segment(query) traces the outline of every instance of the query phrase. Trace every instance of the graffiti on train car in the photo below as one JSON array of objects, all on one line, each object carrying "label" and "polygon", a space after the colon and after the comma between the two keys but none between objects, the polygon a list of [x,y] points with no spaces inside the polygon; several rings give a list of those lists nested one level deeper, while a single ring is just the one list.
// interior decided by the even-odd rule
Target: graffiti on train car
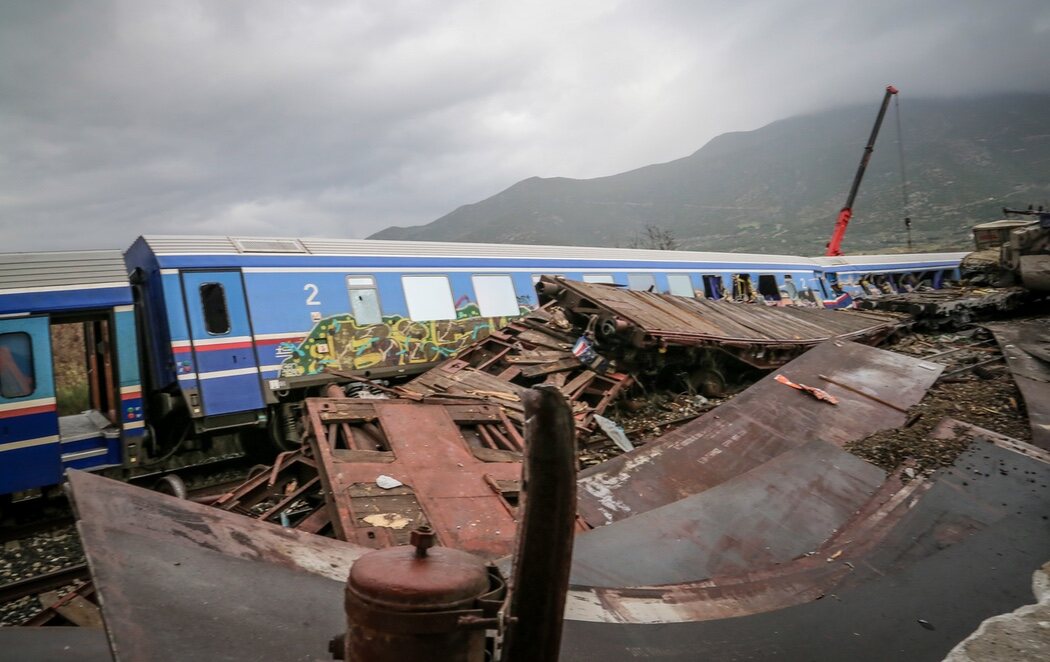
[{"label": "graffiti on train car", "polygon": [[[383,323],[359,325],[350,312],[321,319],[300,343],[283,343],[277,349],[278,356],[283,357],[281,377],[293,377],[321,373],[326,367],[341,370],[363,370],[382,367],[432,363],[450,357],[467,345],[488,335],[491,329],[506,325],[513,317],[482,317],[476,303],[466,302],[456,309],[456,319],[419,322],[400,315],[383,316]],[[526,314],[530,307],[519,305],[520,314]]]}]

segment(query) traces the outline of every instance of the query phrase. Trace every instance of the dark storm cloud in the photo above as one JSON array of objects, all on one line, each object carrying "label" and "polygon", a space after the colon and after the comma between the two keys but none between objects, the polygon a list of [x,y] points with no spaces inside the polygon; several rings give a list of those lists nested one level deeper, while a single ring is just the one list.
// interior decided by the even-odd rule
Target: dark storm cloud
[{"label": "dark storm cloud", "polygon": [[533,2],[141,2],[0,2],[0,229],[5,250],[127,245],[137,233],[178,233],[363,236],[388,225],[423,223],[531,175],[592,177],[683,156],[724,131],[751,129],[787,115],[848,103],[876,103],[886,82],[896,84],[907,98],[1050,89],[1050,4],[1040,0],[992,3],[975,0],[859,2]]}]

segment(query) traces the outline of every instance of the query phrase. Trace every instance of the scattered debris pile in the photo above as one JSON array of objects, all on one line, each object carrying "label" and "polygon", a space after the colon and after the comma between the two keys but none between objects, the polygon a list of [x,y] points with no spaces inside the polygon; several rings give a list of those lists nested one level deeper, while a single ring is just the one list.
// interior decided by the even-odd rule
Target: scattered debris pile
[{"label": "scattered debris pile", "polygon": [[[74,479],[91,568],[110,632],[137,656],[199,656],[232,604],[252,603],[252,617],[241,633],[252,642],[284,637],[273,651],[324,657],[311,646],[331,636],[347,565],[366,550],[406,543],[414,527],[428,525],[441,544],[472,552],[507,570],[519,523],[525,391],[537,383],[558,390],[569,400],[580,444],[576,542],[562,651],[566,660],[619,660],[626,650],[658,651],[662,659],[694,659],[698,649],[739,657],[769,654],[773,631],[777,654],[794,659],[940,659],[984,618],[1028,601],[1025,579],[1050,549],[1050,453],[1027,443],[1046,422],[1047,319],[989,332],[977,328],[939,335],[907,335],[890,352],[865,345],[899,335],[907,320],[895,314],[811,310],[697,301],[544,277],[539,287],[547,301],[542,308],[467,348],[460,356],[401,386],[329,390],[303,405],[304,444],[222,496],[205,499],[216,508],[149,495],[81,474]],[[162,628],[156,602],[192,596],[207,627],[177,641],[163,633],[148,645],[134,643],[135,627]],[[778,368],[732,398],[708,398],[698,386],[724,386],[729,365],[746,380],[761,369]],[[1031,382],[1023,400],[1012,380]],[[248,515],[279,526],[263,526],[232,514]]]},{"label": "scattered debris pile", "polygon": [[1032,444],[1050,451],[1050,317],[1041,317],[1035,319],[1013,322],[1009,324],[990,324],[986,326],[993,334],[1006,360],[1007,366],[1025,402],[1030,422]]},{"label": "scattered debris pile", "polygon": [[569,401],[580,430],[590,430],[593,425],[593,415],[602,413],[634,380],[629,376],[616,371],[593,369],[572,352],[581,332],[572,326],[558,307],[548,305],[535,310],[467,347],[456,356],[412,380],[398,389],[403,396],[417,399],[444,396],[477,399],[501,406],[520,431],[523,425],[523,406],[520,395],[530,387],[545,383],[557,387]]},{"label": "scattered debris pile", "polygon": [[839,399],[836,406],[778,382],[772,374],[716,409],[643,447],[580,473],[580,515],[594,527],[626,519],[708,490],[793,448],[815,440],[838,447],[876,431],[905,424],[907,408],[919,402],[941,372],[942,366],[850,342],[827,341],[777,371],[792,381],[817,386]]},{"label": "scattered debris pile", "polygon": [[[907,460],[912,473],[927,473],[951,465],[968,444],[966,440],[933,435],[935,428],[943,418],[948,417],[993,430],[1001,434],[1045,448],[1037,439],[1039,427],[1029,401],[1037,407],[1050,405],[1050,393],[1038,394],[1046,385],[1046,381],[1032,380],[1025,376],[1040,368],[1040,359],[1018,348],[1016,344],[1000,341],[1006,352],[1015,351],[1023,355],[1028,372],[1010,374],[1003,362],[1004,352],[985,328],[975,327],[947,334],[909,336],[893,347],[896,351],[946,365],[945,371],[920,404],[911,407],[906,425],[882,431],[846,445],[850,451],[886,470],[894,470]],[[1050,321],[1045,318],[1026,323],[986,326],[998,333],[1010,333],[1015,327],[1030,340],[1028,347],[1038,354],[1040,332]],[[1035,396],[1022,399],[1018,386],[1034,385]]]},{"label": "scattered debris pile", "polygon": [[1023,287],[1000,288],[964,286],[937,290],[925,290],[896,294],[887,294],[856,299],[856,307],[861,310],[896,312],[911,315],[921,327],[931,329],[946,329],[959,328],[979,320],[989,319],[1015,311],[1033,299],[1033,295]]}]

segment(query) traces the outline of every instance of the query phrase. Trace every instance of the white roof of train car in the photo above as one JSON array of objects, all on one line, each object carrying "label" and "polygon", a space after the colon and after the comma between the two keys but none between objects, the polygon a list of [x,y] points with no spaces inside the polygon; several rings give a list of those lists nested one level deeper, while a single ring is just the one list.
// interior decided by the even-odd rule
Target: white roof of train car
[{"label": "white roof of train car", "polygon": [[842,265],[876,264],[896,264],[918,261],[957,261],[966,253],[949,253],[808,258],[795,256],[691,251],[672,251],[620,248],[444,242],[430,242],[348,239],[212,236],[150,235],[142,238],[157,255],[227,254],[232,255],[287,255],[302,254],[331,256],[348,255],[374,256],[528,258],[545,259],[609,259],[653,261],[738,262],[830,267]]},{"label": "white roof of train car", "polygon": [[127,271],[121,252],[116,250],[93,250],[89,251],[68,251],[21,253],[0,253],[0,294],[7,290],[52,289],[75,289],[87,286],[109,285],[114,286],[128,285]]}]

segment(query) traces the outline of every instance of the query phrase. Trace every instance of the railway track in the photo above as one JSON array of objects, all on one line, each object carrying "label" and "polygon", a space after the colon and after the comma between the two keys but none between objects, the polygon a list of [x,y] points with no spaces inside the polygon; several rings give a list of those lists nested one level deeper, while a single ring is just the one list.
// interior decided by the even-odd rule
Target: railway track
[{"label": "railway track", "polygon": [[[0,527],[0,551],[9,546],[4,558],[9,570],[5,571],[4,583],[0,583],[0,622],[11,624],[19,623],[32,625],[49,624],[56,619],[63,624],[83,625],[86,612],[98,610],[79,598],[92,593],[89,571],[75,542],[76,534],[71,531],[75,519],[68,505],[61,499],[48,502],[45,514],[32,518],[33,506],[19,513],[20,521]],[[181,480],[163,481],[151,480],[150,487],[180,497],[207,504],[244,482],[248,469],[226,470],[212,479],[198,475],[187,476],[190,486],[183,484]],[[74,540],[75,551],[70,548],[68,542],[52,551],[47,540],[56,537]],[[32,562],[40,561],[49,570],[27,574],[27,559]],[[72,593],[63,592],[60,598],[57,590],[73,585]],[[19,570],[10,568],[11,563],[24,566]],[[54,569],[59,563],[65,566]]]},{"label": "railway track", "polygon": [[0,545],[13,541],[20,540],[51,531],[73,525],[75,520],[70,513],[69,513],[35,521],[5,526],[0,529]]},{"label": "railway track", "polygon": [[81,563],[57,570],[51,571],[0,585],[0,604],[14,601],[32,595],[37,595],[46,591],[53,590],[89,578],[89,571],[86,563]]}]

